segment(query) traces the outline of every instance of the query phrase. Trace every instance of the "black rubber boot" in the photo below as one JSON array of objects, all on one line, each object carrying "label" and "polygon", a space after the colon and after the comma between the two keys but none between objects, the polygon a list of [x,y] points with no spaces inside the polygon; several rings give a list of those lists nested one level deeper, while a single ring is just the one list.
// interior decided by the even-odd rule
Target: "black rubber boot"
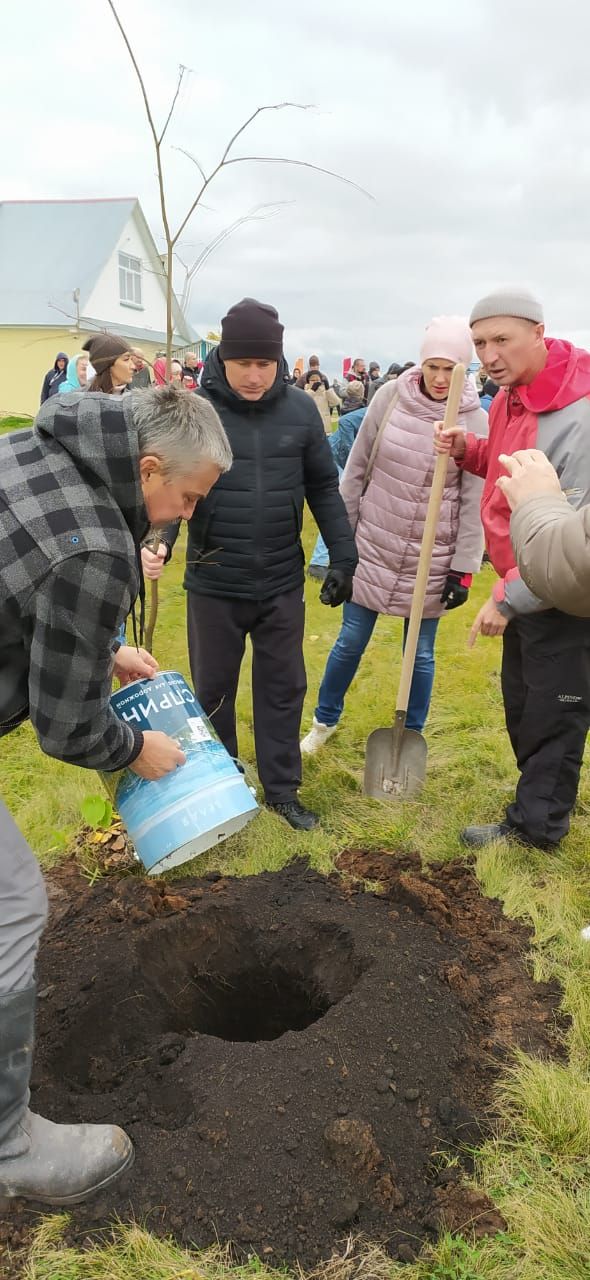
[{"label": "black rubber boot", "polygon": [[82,1124],[76,1125],[55,1124],[31,1112],[28,1107],[34,1035],[34,1017],[36,989],[34,985],[24,990],[0,996],[0,1198],[21,1197],[57,1206],[74,1204],[109,1186],[133,1161],[133,1146],[123,1130],[115,1126]]}]

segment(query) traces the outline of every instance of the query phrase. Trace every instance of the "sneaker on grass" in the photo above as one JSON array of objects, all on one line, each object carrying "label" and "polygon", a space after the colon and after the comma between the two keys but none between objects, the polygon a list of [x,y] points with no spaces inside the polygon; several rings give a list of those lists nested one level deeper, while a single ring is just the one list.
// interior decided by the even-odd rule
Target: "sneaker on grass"
[{"label": "sneaker on grass", "polygon": [[301,742],[300,747],[302,753],[311,755],[316,753],[336,731],[338,725],[329,726],[320,723],[314,716],[311,729]]},{"label": "sneaker on grass", "polygon": [[301,804],[297,797],[285,802],[269,803],[268,808],[275,812],[287,822],[294,830],[303,831],[312,831],[319,823],[319,818],[314,812],[307,809]]}]

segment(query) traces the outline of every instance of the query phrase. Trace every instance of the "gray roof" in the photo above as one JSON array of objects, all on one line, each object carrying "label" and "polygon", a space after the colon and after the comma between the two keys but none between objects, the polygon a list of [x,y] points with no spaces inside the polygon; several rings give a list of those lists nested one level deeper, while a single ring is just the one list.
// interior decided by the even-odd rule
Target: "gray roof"
[{"label": "gray roof", "polygon": [[[57,326],[71,322],[77,313],[73,293],[78,287],[81,327],[85,327],[85,305],[128,220],[139,204],[135,197],[89,200],[9,201],[0,203],[0,326]],[[193,340],[193,332],[177,307],[175,328]],[[148,335],[159,341],[163,335],[155,334]]]}]

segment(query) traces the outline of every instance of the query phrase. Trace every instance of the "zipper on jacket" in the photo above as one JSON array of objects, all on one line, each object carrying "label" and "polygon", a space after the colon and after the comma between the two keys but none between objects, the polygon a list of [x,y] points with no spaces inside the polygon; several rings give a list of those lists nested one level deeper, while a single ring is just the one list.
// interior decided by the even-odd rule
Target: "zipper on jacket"
[{"label": "zipper on jacket", "polygon": [[260,599],[264,593],[264,558],[262,548],[264,490],[263,485],[263,463],[261,425],[260,418],[254,409],[249,411],[254,433],[256,511],[254,526],[254,548],[253,561],[255,572],[255,580],[256,596]]}]

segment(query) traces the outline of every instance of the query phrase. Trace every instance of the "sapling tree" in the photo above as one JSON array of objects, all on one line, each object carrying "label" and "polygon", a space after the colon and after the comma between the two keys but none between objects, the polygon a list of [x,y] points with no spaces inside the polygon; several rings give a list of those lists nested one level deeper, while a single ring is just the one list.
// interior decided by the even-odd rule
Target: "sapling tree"
[{"label": "sapling tree", "polygon": [[[307,111],[311,109],[310,104],[284,102],[259,106],[237,128],[223,147],[217,161],[208,173],[194,154],[183,147],[175,148],[188,158],[199,173],[199,180],[186,210],[173,227],[169,207],[170,203],[163,162],[163,145],[177,105],[185,77],[189,69],[181,64],[168,112],[161,127],[157,126],[144,78],[131,42],[122,22],[114,0],[107,0],[129,56],[139,87],[154,148],[161,218],[165,242],[166,308],[166,370],[169,379],[174,329],[173,316],[174,289],[173,284],[174,259],[183,234],[194,214],[202,204],[205,194],[223,171],[240,164],[288,165],[312,170],[343,183],[371,199],[369,193],[356,183],[342,175],[311,162],[283,156],[235,155],[235,146],[263,113],[278,113],[286,110]],[[191,266],[184,265],[188,285],[214,248],[247,221],[252,221],[261,215],[264,206],[260,206],[224,229]]]},{"label": "sapling tree", "polygon": [[[188,67],[181,64],[168,111],[161,126],[157,125],[142,71],[114,0],[107,0],[129,56],[139,87],[154,148],[160,208],[165,245],[166,321],[166,379],[170,379],[174,326],[174,289],[173,282],[174,262],[181,240],[193,216],[203,204],[203,198],[219,176],[231,167],[246,164],[288,165],[311,170],[336,180],[372,199],[368,192],[351,180],[333,171],[310,162],[281,155],[236,154],[235,147],[259,118],[266,113],[278,113],[289,110],[308,111],[311,105],[288,101],[258,106],[235,130],[221,150],[218,159],[208,173],[193,153],[182,147],[177,148],[196,168],[198,175],[197,184],[185,211],[173,226],[170,210],[169,192],[164,173],[163,147],[179,98]],[[264,206],[260,206],[225,228],[191,265],[182,262],[185,273],[183,300],[188,304],[193,279],[215,248],[246,222],[260,217]],[[145,644],[151,647],[158,611],[158,585],[155,580],[151,585],[150,610]],[[150,544],[157,549],[159,532],[153,529]]]}]

